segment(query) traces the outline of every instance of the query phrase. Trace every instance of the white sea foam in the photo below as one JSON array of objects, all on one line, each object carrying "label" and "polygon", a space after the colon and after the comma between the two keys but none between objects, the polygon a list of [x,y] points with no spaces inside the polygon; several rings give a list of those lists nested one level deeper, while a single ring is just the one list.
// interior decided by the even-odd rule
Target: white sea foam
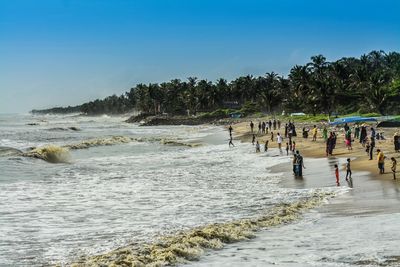
[{"label": "white sea foam", "polygon": [[[274,165],[291,162],[288,157],[273,157],[254,153],[254,148],[248,144],[237,143],[235,148],[229,148],[227,144],[190,147],[164,146],[158,143],[139,142],[113,146],[95,147],[88,150],[77,150],[71,152],[74,163],[53,165],[40,161],[12,161],[0,159],[0,228],[0,265],[39,265],[50,262],[68,262],[78,255],[102,252],[133,242],[150,242],[153,237],[213,223],[221,223],[248,218],[256,218],[278,204],[297,201],[316,192],[312,190],[280,188],[281,174],[272,174],[267,170]],[[104,123],[85,122],[81,131],[69,133],[69,138],[80,141],[93,137],[116,135],[129,132],[134,136],[155,137],[171,137],[192,140],[214,136],[210,139],[222,140],[220,129],[205,127],[160,127],[102,128]],[[40,132],[34,132],[27,126],[16,129],[15,139],[7,133],[10,142],[20,142],[19,136],[24,138],[21,142],[41,143],[49,137]],[[340,188],[325,188],[326,192],[341,190]],[[56,132],[53,137],[58,138],[60,133]],[[5,139],[0,131],[0,139]]]}]

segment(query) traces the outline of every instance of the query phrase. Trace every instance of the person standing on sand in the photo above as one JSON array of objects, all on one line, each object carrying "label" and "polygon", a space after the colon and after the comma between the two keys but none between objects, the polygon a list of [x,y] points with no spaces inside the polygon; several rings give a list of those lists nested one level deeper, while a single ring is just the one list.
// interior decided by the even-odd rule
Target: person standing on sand
[{"label": "person standing on sand", "polygon": [[355,127],[354,135],[354,139],[358,139],[360,134],[360,128],[358,124],[356,124]]},{"label": "person standing on sand", "polygon": [[288,157],[289,151],[289,143],[286,143],[286,151]]},{"label": "person standing on sand", "polygon": [[368,160],[372,160],[373,158],[373,151],[375,147],[375,139],[371,137],[371,140],[369,144],[369,153],[370,159]]},{"label": "person standing on sand", "polygon": [[335,173],[336,181],[337,186],[340,186],[339,177],[339,172],[338,165],[336,164],[334,165],[335,169]]},{"label": "person standing on sand", "polygon": [[399,152],[400,150],[400,137],[398,133],[399,132],[396,132],[393,137],[393,141],[394,147],[395,152]]},{"label": "person standing on sand", "polygon": [[258,130],[257,134],[260,134],[261,133],[262,125],[260,121],[258,124]]},{"label": "person standing on sand", "polygon": [[269,129],[272,130],[272,121],[270,120],[268,121]]},{"label": "person standing on sand", "polygon": [[313,135],[312,140],[312,141],[316,141],[317,137],[317,133],[318,131],[316,125],[314,125],[312,132]]},{"label": "person standing on sand", "polygon": [[274,137],[274,133],[272,131],[271,133],[271,141],[273,141]]},{"label": "person standing on sand", "polygon": [[232,135],[232,133],[233,129],[231,124],[228,129],[229,129],[229,133],[231,137]]},{"label": "person standing on sand", "polygon": [[255,124],[251,121],[250,123],[251,133],[253,133],[254,125]]},{"label": "person standing on sand", "polygon": [[333,132],[330,132],[330,134],[326,142],[326,156],[332,156],[334,147],[334,141]]},{"label": "person standing on sand", "polygon": [[284,130],[285,138],[289,137],[288,136],[288,125],[286,122],[285,127],[285,132]]},{"label": "person standing on sand", "polygon": [[275,119],[273,121],[273,129],[276,130],[277,123]]},{"label": "person standing on sand", "polygon": [[351,179],[352,171],[351,172],[350,162],[350,158],[347,158],[346,169],[346,181],[350,181],[348,180]]},{"label": "person standing on sand", "polygon": [[266,125],[264,121],[262,123],[262,134],[265,134],[265,131]]},{"label": "person standing on sand", "polygon": [[296,148],[296,142],[294,141],[293,140],[292,149],[293,154]]},{"label": "person standing on sand", "polygon": [[345,134],[345,139],[346,147],[349,149],[347,150],[352,150],[351,137],[351,129],[349,128]]},{"label": "person standing on sand", "polygon": [[326,141],[328,137],[328,132],[326,126],[324,126],[323,131],[323,138],[325,142],[326,142]]},{"label": "person standing on sand", "polygon": [[391,160],[392,164],[391,168],[393,175],[393,179],[396,180],[396,168],[397,162],[395,158],[393,157],[391,157]]},{"label": "person standing on sand", "polygon": [[349,128],[348,124],[346,122],[344,126],[344,131],[347,132]]},{"label": "person standing on sand", "polygon": [[280,134],[281,133],[277,133],[277,141],[279,150],[282,151],[282,147],[281,149],[283,139],[282,138]]},{"label": "person standing on sand", "polygon": [[365,140],[367,136],[367,133],[366,126],[363,124],[361,128],[360,138],[360,142],[364,147],[365,143]]},{"label": "person standing on sand", "polygon": [[383,153],[379,148],[378,151],[377,149],[378,154],[377,158],[378,162],[379,173],[382,174],[386,173],[384,171],[384,163],[385,157]]},{"label": "person standing on sand", "polygon": [[252,139],[252,144],[254,145],[255,144],[256,136],[257,135],[253,134]]},{"label": "person standing on sand", "polygon": [[266,140],[264,147],[264,152],[267,152],[268,150],[268,146],[269,140]]}]

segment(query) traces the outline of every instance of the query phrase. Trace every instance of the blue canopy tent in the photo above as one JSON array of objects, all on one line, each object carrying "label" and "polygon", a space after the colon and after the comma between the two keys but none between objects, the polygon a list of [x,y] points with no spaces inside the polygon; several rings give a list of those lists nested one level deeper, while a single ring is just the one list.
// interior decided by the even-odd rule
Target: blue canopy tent
[{"label": "blue canopy tent", "polygon": [[338,118],[333,121],[334,122],[329,122],[330,125],[336,125],[348,123],[366,122],[375,122],[378,120],[375,118],[369,117],[353,116],[355,117],[350,117]]}]

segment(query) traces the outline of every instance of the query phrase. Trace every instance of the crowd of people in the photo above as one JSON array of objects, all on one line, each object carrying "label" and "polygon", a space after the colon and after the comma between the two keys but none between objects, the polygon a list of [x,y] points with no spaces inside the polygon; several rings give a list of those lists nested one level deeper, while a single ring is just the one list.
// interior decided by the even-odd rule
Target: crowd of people
[{"label": "crowd of people", "polygon": [[[296,142],[292,139],[297,136],[295,123],[289,120],[284,126],[284,135],[280,134],[281,124],[280,120],[273,119],[268,121],[258,121],[258,131],[256,131],[254,122],[250,120],[250,130],[252,137],[252,143],[255,147],[256,154],[261,152],[261,145],[257,137],[265,136],[269,134],[271,138],[266,138],[264,145],[264,152],[268,152],[269,142],[276,142],[279,150],[283,155],[282,144],[285,138],[287,140],[285,149],[286,151],[286,156],[293,155],[293,172],[296,177],[302,177],[302,170],[305,169],[303,157],[296,148]],[[329,131],[327,125],[323,125],[321,131],[321,137],[325,143],[326,151],[326,156],[333,156],[337,144],[338,134],[342,133],[344,137],[344,142],[346,147],[349,151],[353,149],[353,144],[356,139],[365,150],[370,160],[373,160],[373,155],[375,154],[376,140],[384,140],[385,136],[381,133],[377,133],[375,129],[364,124],[360,125],[356,124],[351,128],[347,123],[338,131],[333,130]],[[316,142],[318,138],[318,134],[319,130],[317,125],[313,125],[312,130],[305,127],[302,130],[302,137],[307,139],[311,130],[312,142]],[[381,149],[376,150],[379,173],[384,175],[385,171],[385,163],[386,157]],[[347,158],[345,167],[346,173],[345,180],[352,183],[351,159]],[[400,135],[396,133],[393,140],[395,151],[400,153]],[[393,174],[393,179],[396,179],[396,171],[397,161],[395,157],[391,157],[391,170]],[[338,186],[340,185],[339,174],[339,168],[335,164],[335,172],[336,182]],[[230,135],[229,146],[234,146],[232,135],[233,128],[231,124],[229,130]]]}]

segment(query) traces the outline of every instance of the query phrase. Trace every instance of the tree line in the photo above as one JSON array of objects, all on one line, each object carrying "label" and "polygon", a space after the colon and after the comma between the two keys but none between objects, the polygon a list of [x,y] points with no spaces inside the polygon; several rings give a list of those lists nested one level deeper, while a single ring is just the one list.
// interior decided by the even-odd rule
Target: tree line
[{"label": "tree line", "polygon": [[144,84],[140,83],[121,96],[112,95],[101,100],[92,101],[75,107],[59,108],[31,111],[35,113],[66,113],[79,111],[89,115],[108,114],[119,114],[129,112],[134,109],[141,112],[151,114],[191,114],[195,115],[199,112],[208,112],[229,107],[234,103],[239,107],[250,103],[255,106],[256,110],[266,112],[302,112],[312,114],[322,113],[326,114],[339,113],[339,114],[377,112],[383,114],[389,114],[400,113],[400,53],[395,52],[373,51],[358,58],[352,57],[345,57],[333,62],[328,62],[323,55],[312,56],[309,62],[304,65],[294,65],[286,78],[274,72],[269,72],[264,75],[256,77],[251,75],[241,76],[229,82],[222,78],[214,82],[190,76],[187,80],[174,79],[168,82]]}]

